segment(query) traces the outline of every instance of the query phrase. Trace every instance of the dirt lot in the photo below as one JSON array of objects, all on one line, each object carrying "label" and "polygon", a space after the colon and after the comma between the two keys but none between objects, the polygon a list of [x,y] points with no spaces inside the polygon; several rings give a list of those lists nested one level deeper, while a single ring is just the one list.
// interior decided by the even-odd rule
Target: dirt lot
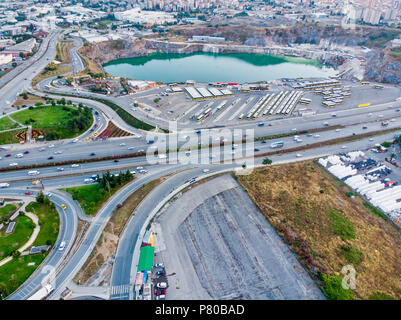
[{"label": "dirt lot", "polygon": [[[375,214],[363,205],[363,201],[360,197],[350,198],[346,193],[350,191],[342,182],[336,179],[314,162],[302,162],[300,163],[268,167],[254,171],[250,176],[239,176],[238,180],[268,219],[297,255],[299,260],[313,277],[321,279],[320,284],[329,298],[336,299],[380,299],[401,298],[401,232],[387,220]],[[341,289],[341,269],[346,265],[352,265],[356,271],[356,289],[352,291]]]},{"label": "dirt lot", "polygon": [[224,175],[192,188],[169,205],[153,223],[156,231],[157,260],[165,264],[169,285],[167,292],[167,299],[318,299],[323,299],[324,296],[268,222],[253,203],[246,193],[230,175]]},{"label": "dirt lot", "polygon": [[40,102],[44,103],[46,101],[40,97],[27,93],[27,95],[28,99],[24,99],[22,96],[18,96],[16,101],[13,104],[13,106],[17,107],[18,106],[35,104],[36,102]]}]

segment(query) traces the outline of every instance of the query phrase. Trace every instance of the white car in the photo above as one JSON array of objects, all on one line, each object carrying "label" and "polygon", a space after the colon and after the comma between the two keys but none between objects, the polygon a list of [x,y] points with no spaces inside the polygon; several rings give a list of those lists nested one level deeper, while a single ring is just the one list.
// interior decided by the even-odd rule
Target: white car
[{"label": "white car", "polygon": [[375,140],[373,138],[369,138],[370,143],[371,142]]},{"label": "white car", "polygon": [[23,154],[21,153],[17,154],[14,156],[17,158],[22,158],[23,156]]},{"label": "white car", "polygon": [[126,146],[126,143],[121,143],[120,146]]},{"label": "white car", "polygon": [[167,283],[165,282],[159,282],[161,283],[157,283],[156,286],[158,288],[163,288],[161,289],[166,288],[167,288]]},{"label": "white car", "polygon": [[63,251],[65,249],[66,243],[65,241],[62,241],[59,246],[58,250],[61,251]]},{"label": "white car", "polygon": [[14,162],[15,163],[10,163],[9,166],[18,166],[18,163]]},{"label": "white car", "polygon": [[63,167],[59,167],[58,166],[57,171],[64,171],[64,168]]},{"label": "white car", "polygon": [[80,139],[76,138],[71,142],[75,143],[79,141],[79,140]]},{"label": "white car", "polygon": [[135,169],[140,170],[144,169],[143,168],[142,166],[139,166]]},{"label": "white car", "polygon": [[139,171],[140,174],[144,174],[148,172],[147,170],[143,169]]},{"label": "white car", "polygon": [[38,151],[42,152],[46,149],[43,147],[38,150]]},{"label": "white car", "polygon": [[336,129],[335,132],[340,132],[342,130],[340,129]]},{"label": "white car", "polygon": [[166,159],[167,157],[167,155],[165,154],[159,154],[158,158],[159,156],[159,159]]},{"label": "white car", "polygon": [[211,170],[207,169],[203,169],[202,172],[205,173],[209,172]]},{"label": "white car", "polygon": [[315,138],[319,138],[321,136],[319,134],[315,134],[314,136]]},{"label": "white car", "polygon": [[128,147],[128,150],[133,150],[135,148],[131,146],[132,147]]},{"label": "white car", "polygon": [[51,145],[49,145],[48,148],[54,148],[56,146],[53,144]]},{"label": "white car", "polygon": [[298,130],[295,128],[293,128],[292,131],[294,131],[294,132]]},{"label": "white car", "polygon": [[79,164],[72,164],[71,167],[74,168],[79,167]]},{"label": "white car", "polygon": [[347,146],[343,146],[340,148],[345,149],[347,148]]},{"label": "white car", "polygon": [[62,154],[62,151],[55,151],[54,154]]},{"label": "white car", "polygon": [[370,117],[374,114],[370,113],[369,112],[368,117]]},{"label": "white car", "polygon": [[297,158],[302,157],[302,155],[298,153],[297,155],[296,153],[296,157],[299,157]]}]

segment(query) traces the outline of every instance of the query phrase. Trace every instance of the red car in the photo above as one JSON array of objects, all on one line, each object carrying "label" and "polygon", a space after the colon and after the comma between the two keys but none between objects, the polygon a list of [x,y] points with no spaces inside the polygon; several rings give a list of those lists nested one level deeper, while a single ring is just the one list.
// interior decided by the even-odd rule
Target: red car
[{"label": "red car", "polygon": [[166,290],[165,289],[161,289],[157,291],[156,294],[157,296],[161,295],[165,295],[166,294]]},{"label": "red car", "polygon": [[12,155],[10,154],[6,154],[5,157],[10,157]]},{"label": "red car", "polygon": [[24,193],[26,194],[24,195],[32,195],[32,192],[28,191]]}]

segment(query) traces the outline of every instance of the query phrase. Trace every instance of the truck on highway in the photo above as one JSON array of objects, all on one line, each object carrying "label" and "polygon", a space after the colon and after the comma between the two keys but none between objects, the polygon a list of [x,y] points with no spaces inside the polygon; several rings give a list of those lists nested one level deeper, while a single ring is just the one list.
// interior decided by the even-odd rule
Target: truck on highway
[{"label": "truck on highway", "polygon": [[384,121],[380,124],[383,126],[388,126],[389,122],[388,121]]},{"label": "truck on highway", "polygon": [[28,300],[45,300],[54,290],[54,288],[49,284],[47,284],[27,299]]},{"label": "truck on highway", "polygon": [[0,188],[7,188],[11,185],[9,183],[0,183]]},{"label": "truck on highway", "polygon": [[271,148],[280,148],[284,146],[284,142],[280,141],[281,142],[277,142],[271,143]]}]

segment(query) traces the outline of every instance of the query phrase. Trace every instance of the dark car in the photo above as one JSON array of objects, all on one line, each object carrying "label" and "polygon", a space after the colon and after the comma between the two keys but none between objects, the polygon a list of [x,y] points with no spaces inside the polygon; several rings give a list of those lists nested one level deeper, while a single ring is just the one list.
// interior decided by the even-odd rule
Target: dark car
[{"label": "dark car", "polygon": [[164,270],[160,270],[156,272],[156,275],[162,275],[166,272]]},{"label": "dark car", "polygon": [[263,144],[265,144],[268,143],[264,140],[260,142]]},{"label": "dark car", "polygon": [[47,160],[50,160],[55,159],[53,158],[55,157],[51,156],[47,158],[49,159]]},{"label": "dark car", "polygon": [[165,295],[166,294],[166,290],[165,289],[161,289],[157,291],[156,290],[156,294],[157,296],[161,295]]},{"label": "dark car", "polygon": [[90,155],[90,156],[94,156],[95,154],[93,151]]},{"label": "dark car", "polygon": [[119,162],[119,160],[117,159],[115,159],[114,162]]},{"label": "dark car", "polygon": [[27,105],[23,104],[21,107],[23,108],[27,108]]},{"label": "dark car", "polygon": [[256,152],[260,151],[260,149],[256,148],[253,150]]},{"label": "dark car", "polygon": [[23,153],[25,154],[29,154],[29,151],[28,150]]},{"label": "dark car", "polygon": [[5,157],[10,157],[12,155],[10,154],[6,154]]}]

